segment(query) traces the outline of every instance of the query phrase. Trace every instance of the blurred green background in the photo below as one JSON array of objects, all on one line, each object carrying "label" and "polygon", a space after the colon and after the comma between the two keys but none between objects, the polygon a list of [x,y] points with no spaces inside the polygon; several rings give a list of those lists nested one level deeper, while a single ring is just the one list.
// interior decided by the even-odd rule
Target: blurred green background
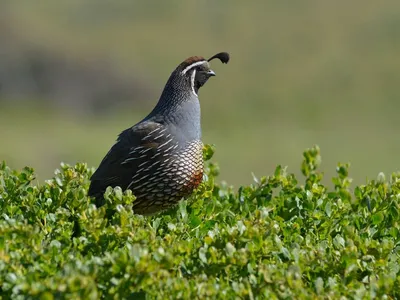
[{"label": "blurred green background", "polygon": [[221,166],[221,179],[236,186],[252,182],[251,172],[258,176],[271,174],[277,164],[288,166],[288,171],[298,173],[303,150],[317,143],[322,149],[322,170],[329,176],[333,176],[337,162],[351,162],[351,175],[358,184],[374,177],[381,171],[388,173],[399,170],[400,128],[398,117],[400,105],[400,1],[121,1],[90,0],[82,1],[62,1],[2,0],[0,4],[0,158],[16,169],[28,165],[37,169],[39,182],[49,178],[62,161],[69,163],[83,161],[92,166],[97,166],[112,144],[120,131],[134,124],[147,114],[155,104],[171,72],[182,61],[192,55],[210,56],[223,50],[231,53],[231,61],[227,66],[215,61],[212,66],[217,75],[200,92],[204,143],[214,143],[218,149],[214,158]]}]

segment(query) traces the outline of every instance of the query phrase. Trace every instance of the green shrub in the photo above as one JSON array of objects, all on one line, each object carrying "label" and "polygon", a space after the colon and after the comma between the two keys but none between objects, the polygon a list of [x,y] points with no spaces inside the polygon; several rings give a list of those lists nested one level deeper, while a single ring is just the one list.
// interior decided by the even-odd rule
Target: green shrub
[{"label": "green shrub", "polygon": [[[0,294],[3,299],[54,298],[92,299],[99,298],[161,299],[196,298],[241,299],[294,299],[325,298],[336,299],[342,296],[358,299],[400,297],[400,217],[400,174],[393,174],[388,181],[383,174],[365,184],[351,189],[347,163],[338,165],[333,189],[321,184],[322,174],[316,171],[321,160],[318,146],[304,152],[304,160],[301,167],[305,178],[304,185],[279,165],[272,176],[255,179],[255,184],[242,187],[237,191],[226,185],[213,183],[219,170],[212,162],[207,165],[207,178],[194,195],[166,213],[148,217],[135,215],[130,207],[134,197],[129,193],[122,193],[119,188],[106,190],[107,205],[97,209],[86,196],[91,170],[83,163],[72,167],[63,163],[53,179],[41,184],[35,183],[35,176],[31,167],[16,172],[2,163],[0,167]],[[204,155],[208,158],[212,156],[212,149],[207,147]]]}]

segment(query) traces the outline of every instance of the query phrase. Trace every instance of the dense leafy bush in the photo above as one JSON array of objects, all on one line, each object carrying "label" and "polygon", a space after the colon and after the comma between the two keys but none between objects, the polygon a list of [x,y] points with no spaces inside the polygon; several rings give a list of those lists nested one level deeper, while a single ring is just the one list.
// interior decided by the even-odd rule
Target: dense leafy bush
[{"label": "dense leafy bush", "polygon": [[[36,184],[33,170],[27,167],[20,172],[12,170],[3,163],[0,167],[0,295],[4,298],[20,299],[31,298],[51,299],[56,298],[92,299],[101,297],[141,299],[210,298],[228,299],[323,298],[400,298],[400,217],[400,174],[393,174],[388,181],[382,173],[377,179],[351,189],[347,165],[339,164],[332,190],[321,183],[322,174],[317,171],[320,159],[318,146],[305,151],[301,170],[305,176],[304,185],[278,165],[273,176],[255,179],[255,184],[234,190],[226,185],[213,183],[219,169],[213,164],[207,166],[207,179],[192,198],[166,213],[149,217],[135,215],[130,206],[135,197],[117,188],[106,192],[107,206],[97,209],[86,196],[91,170],[83,163],[73,167],[63,164],[53,179],[41,184]],[[208,158],[213,154],[209,146],[204,153]]]}]

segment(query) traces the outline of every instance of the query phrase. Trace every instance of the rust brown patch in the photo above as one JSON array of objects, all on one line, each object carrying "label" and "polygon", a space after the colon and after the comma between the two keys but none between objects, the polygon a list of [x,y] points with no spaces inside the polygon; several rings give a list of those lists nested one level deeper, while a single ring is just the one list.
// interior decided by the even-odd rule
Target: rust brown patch
[{"label": "rust brown patch", "polygon": [[199,170],[198,172],[193,173],[189,181],[186,182],[183,187],[183,191],[185,195],[191,194],[201,183],[203,179],[203,170]]},{"label": "rust brown patch", "polygon": [[188,58],[179,65],[178,68],[182,70],[186,68],[188,66],[194,63],[201,61],[205,61],[205,58],[201,56],[193,56]]}]

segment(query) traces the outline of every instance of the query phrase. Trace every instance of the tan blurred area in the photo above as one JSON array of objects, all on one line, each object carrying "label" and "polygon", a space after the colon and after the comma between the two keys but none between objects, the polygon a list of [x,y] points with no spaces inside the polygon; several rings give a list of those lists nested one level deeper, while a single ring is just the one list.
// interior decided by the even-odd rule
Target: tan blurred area
[{"label": "tan blurred area", "polygon": [[212,67],[216,74],[199,93],[202,109],[203,142],[217,145],[214,159],[221,167],[220,179],[236,186],[251,183],[253,171],[256,176],[270,175],[278,164],[288,167],[288,171],[298,174],[304,149],[318,143],[322,151],[322,168],[327,178],[334,174],[337,162],[351,162],[350,174],[358,184],[382,171],[387,174],[400,169],[400,124],[398,118],[400,107],[400,1],[151,1],[104,1],[5,0],[0,2],[0,160],[5,160],[11,167],[20,168],[26,165],[35,168],[40,182],[50,177],[62,161],[71,164],[81,160],[96,168],[120,132],[143,118],[154,106],[171,72],[182,61],[193,54],[208,57],[224,50],[232,55],[228,66],[213,61]]}]

